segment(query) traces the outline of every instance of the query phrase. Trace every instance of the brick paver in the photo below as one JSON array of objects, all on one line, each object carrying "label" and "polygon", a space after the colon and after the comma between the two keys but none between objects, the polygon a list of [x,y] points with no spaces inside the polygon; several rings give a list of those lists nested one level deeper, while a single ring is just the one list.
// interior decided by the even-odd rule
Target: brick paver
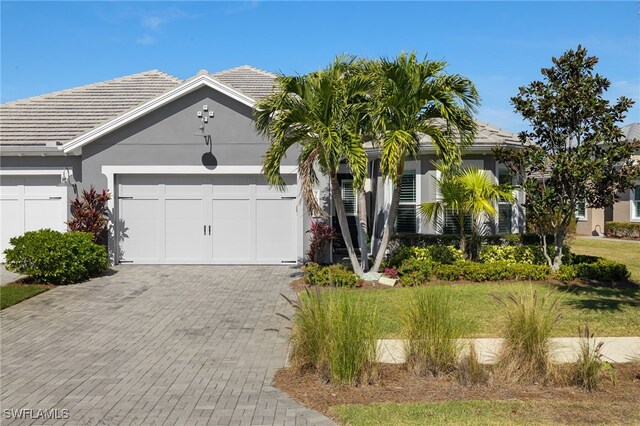
[{"label": "brick paver", "polygon": [[76,285],[59,287],[0,312],[1,341],[1,392],[2,424],[50,424],[52,420],[8,420],[6,410],[17,409],[48,410],[68,410],[70,418],[59,423],[96,425],[133,424],[155,425],[166,424],[260,425],[334,424],[322,414],[303,407],[271,385],[276,370],[284,365],[287,351],[286,321],[274,314],[292,312],[279,293],[291,293],[288,284],[295,269],[284,266],[125,266],[114,267],[112,274]]}]

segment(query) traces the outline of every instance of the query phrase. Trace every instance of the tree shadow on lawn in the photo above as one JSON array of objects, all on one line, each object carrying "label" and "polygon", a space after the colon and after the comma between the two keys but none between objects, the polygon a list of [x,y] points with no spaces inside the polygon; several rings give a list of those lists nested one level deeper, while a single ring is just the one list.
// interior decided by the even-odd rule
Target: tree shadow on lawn
[{"label": "tree shadow on lawn", "polygon": [[577,284],[557,286],[558,290],[580,297],[579,299],[575,299],[565,300],[564,304],[580,309],[602,311],[621,311],[623,307],[640,308],[640,286],[634,283],[619,283],[615,286],[611,286],[607,287],[584,284],[576,285]]}]

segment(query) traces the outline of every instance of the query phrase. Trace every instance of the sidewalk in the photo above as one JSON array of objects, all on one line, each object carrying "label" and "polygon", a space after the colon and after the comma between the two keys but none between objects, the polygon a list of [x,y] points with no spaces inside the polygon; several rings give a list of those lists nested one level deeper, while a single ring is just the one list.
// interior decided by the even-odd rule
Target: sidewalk
[{"label": "sidewalk", "polygon": [[[601,352],[605,360],[616,363],[636,361],[640,361],[640,337],[598,337],[594,340],[604,342]],[[462,354],[468,353],[470,342],[474,343],[481,363],[492,364],[496,362],[496,356],[504,339],[498,338],[479,338],[477,339],[459,339],[463,347]],[[556,363],[567,363],[574,362],[579,351],[579,339],[569,337],[551,338],[552,346],[552,357]],[[405,358],[402,339],[380,339],[378,343],[378,361],[384,363],[403,363]]]}]

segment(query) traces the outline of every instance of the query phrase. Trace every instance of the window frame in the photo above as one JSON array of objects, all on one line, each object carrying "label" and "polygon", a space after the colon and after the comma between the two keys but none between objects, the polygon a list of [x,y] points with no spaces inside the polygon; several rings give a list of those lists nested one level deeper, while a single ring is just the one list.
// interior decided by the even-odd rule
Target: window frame
[{"label": "window frame", "polygon": [[[588,220],[588,210],[586,206],[586,202],[582,201],[577,203],[576,206],[575,216],[577,220],[583,222]],[[584,214],[580,216],[579,209],[579,205],[582,205],[580,204],[584,205]]]},{"label": "window frame", "polygon": [[420,231],[418,208],[419,203],[418,202],[418,173],[412,168],[408,168],[410,169],[406,169],[401,179],[403,179],[406,177],[413,177],[414,181],[414,201],[410,202],[399,200],[398,207],[398,211],[396,215],[396,222],[394,226],[396,234],[398,232],[397,229],[398,214],[401,207],[406,206],[413,206],[415,221],[415,226],[414,231],[409,233],[419,233]]},{"label": "window frame", "polygon": [[[340,183],[341,195],[343,200],[343,204],[345,207],[345,212],[347,217],[358,217],[358,198],[353,188],[353,179],[342,179]],[[351,191],[353,195],[353,212],[351,213],[347,210],[345,202],[345,190],[344,183],[348,181],[351,185]]]},{"label": "window frame", "polygon": [[630,191],[630,215],[629,217],[631,222],[640,222],[640,215],[637,213],[640,208],[640,181],[636,181],[635,185]]}]

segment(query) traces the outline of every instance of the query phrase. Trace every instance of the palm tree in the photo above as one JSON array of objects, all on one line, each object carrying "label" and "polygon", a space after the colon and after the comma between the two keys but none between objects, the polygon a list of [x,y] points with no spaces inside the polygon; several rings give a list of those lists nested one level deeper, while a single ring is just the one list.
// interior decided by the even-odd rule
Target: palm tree
[{"label": "palm tree", "polygon": [[460,233],[460,249],[466,258],[466,247],[465,224],[467,220],[471,219],[471,229],[473,241],[477,235],[482,219],[486,217],[495,218],[497,214],[495,206],[497,202],[503,200],[509,202],[514,202],[513,189],[511,185],[497,185],[486,171],[473,167],[458,169],[450,169],[443,165],[436,165],[441,173],[441,178],[435,181],[441,197],[439,201],[422,203],[419,208],[420,212],[425,219],[435,222],[442,220],[445,210],[453,213]]},{"label": "palm tree", "polygon": [[374,272],[380,268],[396,219],[399,202],[402,177],[406,158],[418,158],[421,140],[428,139],[446,164],[457,164],[461,162],[462,150],[473,142],[476,126],[472,115],[479,103],[479,97],[473,82],[462,76],[445,74],[446,63],[442,61],[417,60],[415,53],[402,53],[393,60],[384,59],[368,63],[368,74],[373,80],[374,87],[370,94],[369,119],[376,144],[381,153],[380,166],[382,174],[393,182],[394,190],[381,241],[373,267]]},{"label": "palm tree", "polygon": [[323,70],[301,76],[289,77],[281,75],[277,79],[278,90],[273,94],[258,101],[254,113],[256,118],[255,125],[258,133],[266,136],[272,141],[263,159],[263,172],[269,184],[281,187],[285,184],[280,172],[280,165],[292,145],[301,147],[298,159],[301,193],[305,204],[311,213],[325,215],[314,195],[313,188],[318,181],[314,165],[318,165],[321,173],[329,178],[332,197],[340,227],[354,272],[361,276],[363,271],[358,261],[350,236],[341,190],[337,176],[341,163],[345,163],[353,177],[354,191],[362,191],[366,177],[368,157],[364,149],[362,135],[358,128],[369,80],[363,77],[361,73],[355,72],[357,65],[354,57],[338,57],[333,64]]}]

